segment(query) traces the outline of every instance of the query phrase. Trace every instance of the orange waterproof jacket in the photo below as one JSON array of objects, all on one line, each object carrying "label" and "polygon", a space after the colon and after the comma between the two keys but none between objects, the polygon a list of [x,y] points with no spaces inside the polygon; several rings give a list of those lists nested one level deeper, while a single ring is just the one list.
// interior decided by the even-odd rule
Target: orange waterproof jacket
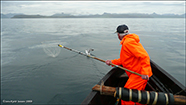
[{"label": "orange waterproof jacket", "polygon": [[[152,72],[150,64],[150,58],[148,54],[144,48],[143,47],[141,43],[139,43],[140,41],[138,35],[134,34],[129,34],[124,37],[120,43],[122,45],[120,54],[120,58],[118,59],[111,60],[112,63],[117,65],[121,65],[125,68],[133,71],[143,75],[148,75],[150,77],[152,76]],[[127,75],[130,76],[131,74],[131,73],[126,71]]]}]

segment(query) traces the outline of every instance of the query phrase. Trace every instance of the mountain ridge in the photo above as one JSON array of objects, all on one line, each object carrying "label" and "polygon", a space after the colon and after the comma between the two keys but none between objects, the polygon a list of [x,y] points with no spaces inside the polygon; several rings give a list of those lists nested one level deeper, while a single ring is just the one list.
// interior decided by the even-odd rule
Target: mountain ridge
[{"label": "mountain ridge", "polygon": [[155,12],[151,14],[141,13],[119,13],[121,14],[115,13],[106,13],[106,12],[100,15],[101,14],[97,14],[81,15],[76,15],[68,14],[61,12],[63,13],[57,13],[49,16],[41,15],[37,14],[39,15],[34,15],[18,14],[1,14],[1,17],[4,18],[184,18],[186,17],[186,13],[184,14],[179,15],[175,14],[159,14],[155,13]]}]

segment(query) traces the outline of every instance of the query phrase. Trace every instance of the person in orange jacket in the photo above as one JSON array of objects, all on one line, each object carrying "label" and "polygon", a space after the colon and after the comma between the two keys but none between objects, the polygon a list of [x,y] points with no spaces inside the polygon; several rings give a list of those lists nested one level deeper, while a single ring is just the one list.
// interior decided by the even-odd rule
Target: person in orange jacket
[{"label": "person in orange jacket", "polygon": [[[149,79],[152,75],[152,72],[150,64],[150,58],[148,54],[140,42],[139,36],[135,34],[130,34],[129,32],[129,28],[125,25],[121,25],[117,27],[117,31],[118,39],[121,40],[120,45],[122,45],[120,53],[120,58],[118,59],[111,60],[107,60],[104,62],[108,65],[110,65],[110,63],[112,63],[116,65],[121,65],[125,68],[129,70],[133,71],[142,75],[143,76],[139,76],[135,74],[131,73],[127,71],[126,72],[129,78],[126,83],[124,87],[130,89],[144,90]],[[124,105],[140,105],[139,103],[135,103],[131,101],[125,101],[121,100],[121,104]]]}]

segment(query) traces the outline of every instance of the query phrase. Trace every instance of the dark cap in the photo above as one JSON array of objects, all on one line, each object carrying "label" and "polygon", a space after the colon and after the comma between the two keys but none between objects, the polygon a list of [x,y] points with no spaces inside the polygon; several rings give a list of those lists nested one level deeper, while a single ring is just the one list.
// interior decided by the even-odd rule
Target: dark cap
[{"label": "dark cap", "polygon": [[117,27],[117,31],[115,32],[120,33],[124,33],[125,30],[129,30],[129,28],[125,25],[120,25]]}]

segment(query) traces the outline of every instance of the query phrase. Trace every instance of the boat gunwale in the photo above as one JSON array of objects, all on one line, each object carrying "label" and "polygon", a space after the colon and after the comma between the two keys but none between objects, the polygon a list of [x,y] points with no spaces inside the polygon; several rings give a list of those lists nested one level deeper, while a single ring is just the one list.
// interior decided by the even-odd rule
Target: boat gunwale
[{"label": "boat gunwale", "polygon": [[[162,79],[161,75],[162,75],[167,79],[171,81],[170,87],[171,86],[176,86],[174,87],[179,88],[179,91],[185,89],[186,87],[183,85],[167,72],[159,66],[154,62],[151,60],[150,59],[152,71],[155,76],[154,77],[153,75],[150,79],[147,85],[148,86],[152,86],[151,82],[150,84],[149,82],[151,81],[152,83],[153,79],[157,78],[160,79],[161,84],[163,82],[161,81]],[[119,68],[115,67],[116,68],[112,68],[98,83],[100,86],[102,79],[105,83],[111,76],[115,75],[117,75],[113,73],[124,71]],[[93,104],[92,101],[96,96],[97,94],[98,96],[99,92],[91,91],[88,96],[84,99],[81,105],[88,104]],[[185,90],[181,93],[186,96],[186,90]],[[162,74],[157,76],[156,75],[158,74],[156,73],[160,73]],[[162,92],[166,92],[160,89],[159,91]],[[154,87],[152,88],[151,88],[154,92]],[[159,71],[153,71],[157,69]],[[158,80],[154,80],[155,83]],[[168,81],[164,82],[164,83],[168,83],[166,82]],[[156,87],[160,87],[162,86],[158,86]],[[175,84],[172,84],[173,83]]]},{"label": "boat gunwale", "polygon": [[[185,90],[185,93],[186,93],[186,92],[185,88],[186,90],[186,87],[182,84],[176,79],[166,71],[155,63],[154,61],[150,60],[151,64],[151,68],[153,68],[152,71],[155,77],[159,79],[165,79],[169,80],[169,82],[165,81],[165,82],[160,80],[160,82],[164,84],[164,83],[168,85],[173,87],[174,86],[181,89],[178,90]],[[154,69],[155,68],[159,71],[155,71]],[[159,74],[161,75],[156,75],[156,73]],[[162,75],[164,76],[159,76]],[[158,73],[159,72],[161,73]]]}]

